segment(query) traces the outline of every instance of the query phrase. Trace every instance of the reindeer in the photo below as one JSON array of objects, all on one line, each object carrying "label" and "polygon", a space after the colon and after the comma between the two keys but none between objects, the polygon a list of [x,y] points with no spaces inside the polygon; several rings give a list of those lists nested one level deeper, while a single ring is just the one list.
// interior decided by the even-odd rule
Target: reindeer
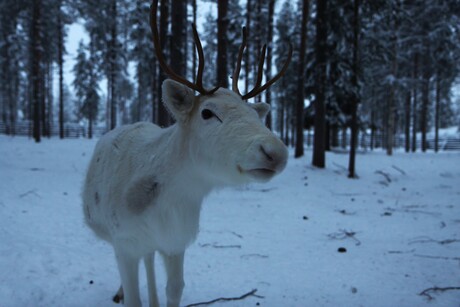
[{"label": "reindeer", "polygon": [[210,90],[203,88],[202,81],[204,62],[203,50],[196,29],[192,24],[199,62],[195,84],[176,74],[167,64],[162,54],[157,27],[157,1],[152,2],[150,18],[155,51],[161,67],[170,77],[162,84],[163,102],[177,122],[173,126],[163,129],[151,123],[142,122],[117,128],[104,135],[97,144],[87,172],[82,195],[85,221],[95,234],[113,246],[121,278],[121,286],[113,300],[117,302],[123,301],[128,307],[141,306],[138,277],[139,261],[143,258],[146,271],[150,306],[159,306],[154,275],[154,258],[156,251],[163,256],[167,274],[167,306],[179,306],[184,285],[183,276],[184,251],[196,238],[199,228],[200,211],[203,200],[214,188],[242,184],[254,181],[266,182],[285,168],[288,154],[285,145],[263,125],[263,120],[269,111],[269,106],[264,103],[248,103],[244,101],[261,93],[284,74],[292,55],[292,47],[290,47],[288,58],[282,69],[275,77],[261,86],[265,50],[263,46],[256,84],[253,90],[242,96],[237,88],[243,53],[246,45],[246,32],[243,27],[243,42],[239,50],[237,65],[233,74],[232,90],[217,87]]}]

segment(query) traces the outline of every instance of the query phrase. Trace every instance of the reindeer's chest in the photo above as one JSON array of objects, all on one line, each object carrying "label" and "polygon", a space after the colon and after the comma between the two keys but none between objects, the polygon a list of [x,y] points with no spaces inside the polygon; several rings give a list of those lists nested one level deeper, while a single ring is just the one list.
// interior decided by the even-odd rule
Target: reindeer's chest
[{"label": "reindeer's chest", "polygon": [[159,191],[154,201],[141,212],[131,213],[131,219],[126,220],[126,224],[122,226],[127,231],[116,231],[120,235],[124,232],[126,244],[130,244],[132,249],[137,251],[140,254],[150,253],[157,250],[167,254],[173,254],[184,251],[195,239],[198,233],[199,227],[199,221],[201,205],[203,197],[192,197],[174,190],[162,189],[158,186]]}]

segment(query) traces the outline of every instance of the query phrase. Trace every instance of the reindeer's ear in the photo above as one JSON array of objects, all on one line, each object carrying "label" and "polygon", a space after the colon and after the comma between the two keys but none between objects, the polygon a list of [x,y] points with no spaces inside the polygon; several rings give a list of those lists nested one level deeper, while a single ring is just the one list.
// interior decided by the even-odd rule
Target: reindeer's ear
[{"label": "reindeer's ear", "polygon": [[195,98],[194,91],[186,86],[170,79],[166,79],[162,85],[162,96],[163,102],[167,108],[178,122],[182,122],[186,121],[187,117],[192,110]]},{"label": "reindeer's ear", "polygon": [[264,120],[270,110],[270,105],[266,103],[252,103],[254,104],[249,104],[258,114],[260,119],[263,120]]}]

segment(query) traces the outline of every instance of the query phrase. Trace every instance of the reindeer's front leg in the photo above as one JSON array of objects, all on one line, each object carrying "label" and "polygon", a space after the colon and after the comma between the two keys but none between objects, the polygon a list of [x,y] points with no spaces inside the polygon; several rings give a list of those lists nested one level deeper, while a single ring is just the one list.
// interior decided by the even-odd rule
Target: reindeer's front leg
[{"label": "reindeer's front leg", "polygon": [[139,259],[122,250],[115,248],[115,252],[120,274],[122,285],[120,289],[123,296],[122,298],[125,306],[130,307],[140,307],[141,305],[139,290],[138,273]]},{"label": "reindeer's front leg", "polygon": [[147,276],[148,291],[149,297],[149,307],[158,307],[159,305],[157,294],[155,276],[154,263],[154,259],[155,253],[151,253],[153,254],[146,255],[144,258],[145,267]]},{"label": "reindeer's front leg", "polygon": [[178,307],[181,299],[182,293],[184,286],[183,274],[184,256],[184,252],[176,255],[163,255],[166,268],[167,276],[167,285],[166,289],[167,301],[167,307]]}]

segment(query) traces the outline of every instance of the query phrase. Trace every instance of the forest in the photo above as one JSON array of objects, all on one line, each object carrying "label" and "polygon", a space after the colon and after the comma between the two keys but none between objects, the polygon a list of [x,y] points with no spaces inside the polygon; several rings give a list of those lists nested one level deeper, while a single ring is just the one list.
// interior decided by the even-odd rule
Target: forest
[{"label": "forest", "polygon": [[[156,229],[172,247],[195,220],[199,234],[186,250],[181,306],[316,306],[427,306],[459,306],[460,298],[460,160],[460,0],[4,0],[0,0],[0,273],[0,306],[113,306],[120,296],[120,274],[112,247],[93,234],[83,216],[92,214],[82,204],[82,185],[97,182],[93,200],[102,213],[102,203],[127,205],[123,212],[136,211],[137,218],[110,210],[105,217],[114,220],[113,232],[119,241],[135,247],[133,241],[151,246],[149,229]],[[252,113],[253,128],[237,129],[225,122],[231,133],[222,134],[222,121],[215,118],[205,130],[207,103],[194,108],[194,114],[200,114],[189,134],[181,127],[191,127],[189,123],[173,128],[156,138],[150,132],[129,134],[129,150],[120,151],[115,139],[99,137],[123,125],[145,120],[166,128],[175,122],[162,102],[162,84],[168,77],[155,54],[161,52],[174,73],[194,82],[199,66],[192,23],[196,25],[204,51],[203,89],[232,88],[243,36],[248,38],[237,81],[243,94],[283,72],[287,59],[291,61],[282,78],[247,103],[266,102],[272,106],[264,124]],[[227,151],[238,158],[251,154],[230,137],[244,138],[258,129],[268,133],[263,124],[277,136],[271,138],[284,148],[278,137],[287,145],[285,170],[268,182],[252,182],[215,189],[206,196],[196,196],[217,184],[226,185],[226,171],[245,173],[240,165],[230,166]],[[152,272],[153,252],[141,266],[149,270],[138,279],[142,307],[152,302],[149,289],[158,288],[158,301],[165,305],[181,281],[167,282],[167,260],[159,248]],[[92,161],[100,162],[94,148],[108,145],[107,160],[98,164],[120,171],[111,177],[91,172]],[[265,161],[274,162],[260,136],[253,147]],[[154,44],[150,19],[152,3],[157,4],[157,34]],[[122,230],[146,226],[139,237]],[[131,195],[144,202],[148,205],[131,206]],[[255,170],[273,175],[276,171],[258,166]],[[259,64],[265,50],[265,65]]]},{"label": "forest", "polygon": [[[242,39],[241,32],[244,25],[248,32],[248,46],[242,62],[241,85],[246,90],[251,87],[257,74],[258,61],[263,43],[268,45],[263,77],[268,81],[284,64],[290,43],[294,51],[288,71],[281,80],[254,100],[271,103],[272,111],[266,122],[288,145],[295,146],[295,156],[302,156],[305,144],[314,143],[313,165],[324,167],[324,151],[340,146],[355,148],[361,135],[368,137],[367,147],[384,147],[390,156],[395,146],[402,146],[407,151],[428,150],[427,133],[433,130],[437,139],[439,129],[459,125],[459,101],[452,93],[452,89],[459,86],[460,57],[460,1],[456,0],[379,0],[375,1],[313,0],[249,0],[245,1],[211,0],[160,0],[158,14],[162,52],[175,72],[193,81],[197,59],[190,23],[197,23],[205,54],[204,85],[228,87]],[[161,70],[154,53],[149,20],[150,1],[137,0],[1,0],[0,5],[0,94],[2,132],[10,135],[27,134],[37,142],[43,137],[69,137],[69,129],[84,125],[85,136],[99,135],[120,125],[140,121],[151,121],[163,127],[171,125],[173,121],[161,103],[161,85],[166,76]],[[74,80],[71,84],[64,83],[65,59],[69,28],[74,23],[82,24],[89,39],[87,43],[81,42],[72,68]],[[433,149],[439,150],[436,138]]]}]

